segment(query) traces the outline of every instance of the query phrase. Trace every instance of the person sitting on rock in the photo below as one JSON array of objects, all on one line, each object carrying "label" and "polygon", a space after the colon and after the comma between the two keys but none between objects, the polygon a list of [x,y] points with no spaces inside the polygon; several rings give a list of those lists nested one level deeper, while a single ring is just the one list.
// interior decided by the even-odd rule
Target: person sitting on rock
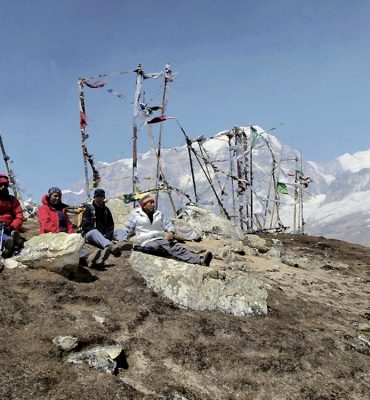
[{"label": "person sitting on rock", "polygon": [[178,260],[193,264],[197,264],[209,266],[212,259],[212,253],[207,251],[203,257],[193,253],[180,245],[174,240],[176,229],[172,222],[165,218],[162,212],[155,209],[155,200],[151,194],[146,194],[141,199],[138,205],[130,214],[124,228],[116,231],[116,236],[119,240],[124,241],[128,240],[131,236],[136,235],[139,246],[138,249],[145,252],[156,254],[160,253],[171,257]]},{"label": "person sitting on rock", "polygon": [[[60,188],[56,187],[52,187],[47,191],[49,192],[42,197],[42,204],[38,211],[38,219],[40,226],[40,234],[49,233],[57,233],[64,232],[69,234],[74,232],[73,225],[68,216],[67,211],[67,205],[62,202],[62,193]],[[103,254],[99,248],[92,253],[90,255],[86,249],[81,249],[81,253],[80,257],[83,263],[87,263],[88,267],[97,267],[103,265],[109,254]]]},{"label": "person sitting on rock", "polygon": [[20,236],[19,230],[21,229],[23,222],[23,212],[20,203],[15,196],[9,194],[9,177],[0,173],[0,247],[2,250],[2,255],[4,258],[8,258],[12,256],[15,249],[19,249],[23,247],[23,241]]},{"label": "person sitting on rock", "polygon": [[111,211],[105,204],[105,191],[102,189],[96,189],[94,193],[92,204],[86,206],[83,212],[81,226],[83,235],[87,243],[102,249],[104,254],[111,252],[115,257],[119,257],[123,248],[127,247],[127,242],[121,243],[122,242],[113,243],[114,237],[114,223]]}]

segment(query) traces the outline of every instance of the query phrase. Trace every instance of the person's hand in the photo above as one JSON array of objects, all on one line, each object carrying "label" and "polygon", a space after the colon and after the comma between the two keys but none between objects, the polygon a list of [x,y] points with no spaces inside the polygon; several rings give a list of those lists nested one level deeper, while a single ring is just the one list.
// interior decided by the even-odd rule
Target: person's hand
[{"label": "person's hand", "polygon": [[173,232],[166,232],[165,238],[167,239],[165,240],[172,241],[175,239],[175,233]]}]

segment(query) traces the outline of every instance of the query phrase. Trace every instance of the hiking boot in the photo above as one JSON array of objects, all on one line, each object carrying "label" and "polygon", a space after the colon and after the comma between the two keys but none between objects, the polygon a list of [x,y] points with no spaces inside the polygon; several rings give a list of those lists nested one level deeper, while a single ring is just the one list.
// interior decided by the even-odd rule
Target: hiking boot
[{"label": "hiking boot", "polygon": [[111,252],[111,249],[109,245],[102,250],[100,255],[96,261],[96,264],[99,265],[103,265],[106,260],[109,256]]},{"label": "hiking boot", "polygon": [[87,258],[86,262],[88,267],[91,268],[95,267],[97,263],[97,261],[101,256],[102,251],[101,249],[97,249],[91,253]]},{"label": "hiking boot", "polygon": [[114,244],[110,246],[111,252],[112,253],[114,257],[120,257],[122,253],[121,249],[118,243]]},{"label": "hiking boot", "polygon": [[213,257],[211,252],[207,251],[203,257],[201,257],[201,261],[200,265],[205,266],[209,267],[208,266],[210,265],[212,258]]},{"label": "hiking boot", "polygon": [[18,250],[22,249],[24,245],[24,241],[21,237],[19,231],[13,230],[11,233],[11,237],[13,238],[14,244],[14,245]]},{"label": "hiking boot", "polygon": [[119,247],[121,251],[127,251],[132,249],[133,247],[133,243],[123,240],[116,242],[116,246],[118,246]]},{"label": "hiking boot", "polygon": [[3,244],[2,255],[3,258],[8,258],[12,256],[14,251],[14,241],[12,237],[8,237]]}]

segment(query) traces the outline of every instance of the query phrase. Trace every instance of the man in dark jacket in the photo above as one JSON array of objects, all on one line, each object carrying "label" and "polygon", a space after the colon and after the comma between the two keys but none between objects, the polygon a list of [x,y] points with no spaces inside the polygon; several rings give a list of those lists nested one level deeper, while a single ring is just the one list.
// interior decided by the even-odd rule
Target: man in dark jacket
[{"label": "man in dark jacket", "polygon": [[83,213],[81,227],[86,243],[91,244],[101,249],[104,249],[103,252],[111,252],[115,257],[119,257],[121,254],[121,243],[112,244],[112,240],[114,240],[114,221],[110,210],[105,204],[105,191],[102,189],[96,189],[94,193],[92,205],[87,205]]},{"label": "man in dark jacket", "polygon": [[22,208],[18,200],[13,196],[9,194],[9,179],[6,175],[0,174],[0,249],[2,249],[2,256],[5,258],[11,257],[16,247],[19,249],[23,246],[23,241],[20,237],[19,231],[23,222],[23,213]]}]

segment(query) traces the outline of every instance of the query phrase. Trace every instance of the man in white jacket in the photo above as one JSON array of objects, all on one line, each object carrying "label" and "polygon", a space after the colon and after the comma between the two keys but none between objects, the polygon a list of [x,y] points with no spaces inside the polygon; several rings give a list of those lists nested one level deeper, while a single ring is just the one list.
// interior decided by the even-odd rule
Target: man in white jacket
[{"label": "man in white jacket", "polygon": [[155,210],[155,201],[151,193],[143,196],[139,203],[139,207],[135,208],[130,214],[124,228],[116,231],[116,238],[119,240],[127,240],[131,237],[136,234],[137,240],[141,249],[149,253],[169,255],[173,258],[189,263],[209,266],[212,259],[212,253],[207,251],[203,257],[193,253],[180,245],[174,241],[176,229],[172,222],[165,218],[159,210]]}]

